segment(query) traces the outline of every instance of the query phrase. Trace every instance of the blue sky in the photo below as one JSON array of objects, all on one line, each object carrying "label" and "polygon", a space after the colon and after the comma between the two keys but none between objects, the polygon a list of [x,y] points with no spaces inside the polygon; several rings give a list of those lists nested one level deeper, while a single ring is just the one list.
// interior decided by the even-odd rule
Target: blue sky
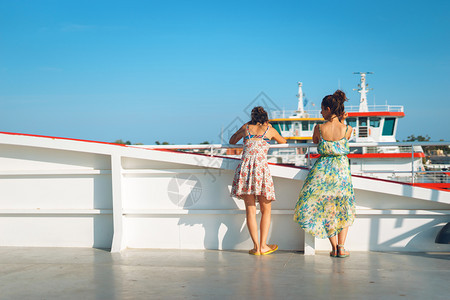
[{"label": "blue sky", "polygon": [[353,90],[359,81],[356,71],[372,71],[367,83],[374,89],[368,96],[368,104],[404,105],[406,116],[399,124],[397,138],[401,140],[412,134],[430,135],[433,140],[450,140],[449,90],[450,82],[450,1],[129,1],[0,1],[0,131],[15,132],[104,141],[120,139],[150,144],[158,140],[178,144],[220,141],[221,128],[230,128],[230,124],[247,121],[245,109],[263,91],[279,108],[296,109],[297,80],[303,82],[303,89],[310,102],[319,103],[324,96],[331,93],[340,86],[350,98],[349,105],[359,105],[359,94]]}]

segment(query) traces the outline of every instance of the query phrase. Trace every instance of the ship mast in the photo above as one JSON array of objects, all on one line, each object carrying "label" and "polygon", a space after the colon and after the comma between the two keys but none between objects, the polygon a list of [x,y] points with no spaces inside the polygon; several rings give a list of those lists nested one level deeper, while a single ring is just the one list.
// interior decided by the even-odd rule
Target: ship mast
[{"label": "ship mast", "polygon": [[303,104],[303,100],[302,83],[300,82],[298,82],[298,95],[297,93],[298,101],[298,105],[297,112],[301,115],[303,115],[305,113]]},{"label": "ship mast", "polygon": [[360,101],[359,112],[368,112],[367,98],[367,94],[369,90],[372,90],[370,87],[370,89],[368,88],[368,84],[366,84],[366,74],[374,74],[371,72],[354,72],[354,74],[359,74],[361,75],[360,84],[358,84],[359,89],[353,89],[356,90],[360,93]]}]

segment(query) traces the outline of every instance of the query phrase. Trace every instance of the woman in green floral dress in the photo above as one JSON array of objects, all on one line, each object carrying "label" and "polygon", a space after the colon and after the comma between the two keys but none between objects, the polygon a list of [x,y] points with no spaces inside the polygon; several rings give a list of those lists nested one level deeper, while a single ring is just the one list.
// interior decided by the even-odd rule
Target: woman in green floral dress
[{"label": "woman in green floral dress", "polygon": [[311,169],[304,183],[295,208],[294,220],[307,232],[319,238],[328,238],[332,246],[331,257],[346,257],[350,254],[345,250],[344,245],[349,227],[355,219],[355,201],[349,163],[347,156],[349,149],[348,139],[350,138],[353,128],[342,123],[340,119],[345,120],[348,114],[344,112],[344,103],[347,99],[344,92],[337,90],[334,94],[325,96],[322,101],[321,112],[326,122],[315,126],[313,136],[313,142],[318,144],[317,148],[320,156]]}]

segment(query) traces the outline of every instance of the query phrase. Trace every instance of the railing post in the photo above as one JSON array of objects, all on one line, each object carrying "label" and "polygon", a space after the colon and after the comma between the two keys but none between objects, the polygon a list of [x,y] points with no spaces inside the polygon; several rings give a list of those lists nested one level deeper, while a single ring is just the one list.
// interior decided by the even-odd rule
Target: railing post
[{"label": "railing post", "polygon": [[124,222],[123,218],[122,185],[122,168],[121,157],[119,154],[113,153],[111,156],[112,197],[113,217],[113,237],[111,249],[111,252],[119,252],[126,247],[125,243],[123,223]]},{"label": "railing post", "polygon": [[306,232],[305,231],[304,244],[304,255],[315,255],[315,237],[312,235]]},{"label": "railing post", "polygon": [[414,179],[414,147],[412,143],[411,146],[412,159],[411,166],[411,171],[412,177],[411,181],[414,185],[415,180]]},{"label": "railing post", "polygon": [[311,167],[311,157],[310,150],[310,146],[307,146],[308,163],[308,169],[312,168]]}]

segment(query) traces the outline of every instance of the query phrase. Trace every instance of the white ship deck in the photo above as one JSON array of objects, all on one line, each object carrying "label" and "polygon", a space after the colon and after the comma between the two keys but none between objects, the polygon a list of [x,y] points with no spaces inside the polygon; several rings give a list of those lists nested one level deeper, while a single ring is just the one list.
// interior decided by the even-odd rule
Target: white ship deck
[{"label": "white ship deck", "polygon": [[164,250],[132,249],[117,253],[87,248],[30,248],[4,247],[0,250],[0,299],[197,299],[383,299],[447,299],[450,292],[448,281],[450,277],[450,255],[440,253],[352,252],[350,257],[345,259],[330,258],[325,251],[315,256],[306,256],[298,252],[279,251],[270,256],[256,257],[240,251],[194,250]]},{"label": "white ship deck", "polygon": [[355,176],[353,180],[357,203],[357,219],[349,231],[346,247],[352,252],[349,259],[333,259],[328,256],[328,241],[315,239],[303,232],[292,220],[292,209],[307,173],[305,169],[274,165],[270,166],[274,180],[277,199],[273,206],[273,220],[269,237],[269,242],[279,244],[281,250],[269,256],[256,257],[246,254],[252,245],[245,226],[245,210],[242,202],[230,198],[229,189],[238,160],[168,151],[152,150],[93,142],[5,133],[0,134],[0,299],[176,299],[242,298],[323,299],[341,298],[354,299],[446,299],[449,293],[450,245],[436,244],[434,240],[438,232],[450,219],[450,192],[413,186],[401,183]]}]

